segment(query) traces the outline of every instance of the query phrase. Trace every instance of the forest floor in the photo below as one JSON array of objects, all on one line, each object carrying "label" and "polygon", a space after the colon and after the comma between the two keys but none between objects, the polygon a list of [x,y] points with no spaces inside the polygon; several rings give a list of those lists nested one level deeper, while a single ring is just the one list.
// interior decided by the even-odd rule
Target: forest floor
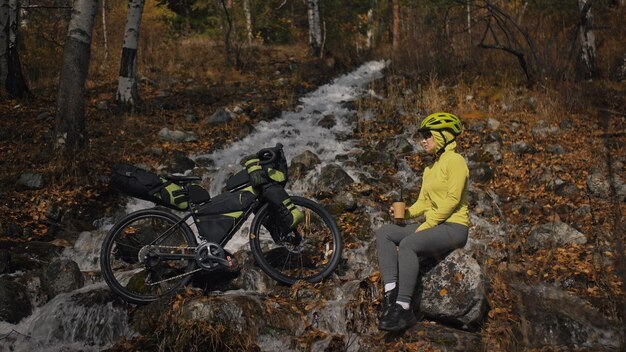
[{"label": "forest floor", "polygon": [[[156,168],[180,151],[187,155],[215,150],[245,136],[250,131],[243,127],[271,117],[275,111],[289,111],[302,95],[340,73],[329,61],[307,60],[305,52],[280,51],[260,57],[256,70],[210,85],[201,85],[190,94],[189,87],[200,82],[175,81],[171,83],[167,94],[148,81],[143,81],[139,88],[142,99],[141,110],[132,114],[118,114],[112,101],[117,82],[109,82],[89,89],[86,124],[89,142],[85,149],[70,159],[56,155],[51,144],[56,101],[53,95],[40,95],[29,101],[0,99],[0,241],[54,240],[59,232],[91,230],[93,220],[107,215],[119,201],[116,194],[109,191],[106,178],[114,162],[142,163]],[[523,234],[513,233],[510,246],[499,243],[500,250],[515,254],[507,268],[531,283],[560,281],[574,276],[586,283],[576,288],[576,293],[591,300],[598,299],[609,302],[623,302],[624,290],[618,271],[610,260],[617,257],[609,234],[614,234],[624,212],[624,200],[598,199],[588,195],[586,181],[593,168],[606,169],[606,158],[610,153],[623,158],[615,171],[626,180],[626,168],[623,161],[626,125],[624,117],[626,89],[623,84],[594,85],[580,94],[594,101],[589,109],[564,116],[552,116],[548,123],[560,126],[567,120],[570,128],[557,132],[556,140],[537,140],[532,133],[533,124],[544,118],[538,112],[518,111],[498,115],[504,143],[508,147],[517,140],[533,141],[538,151],[519,157],[511,154],[510,148],[505,148],[503,158],[497,165],[497,176],[485,188],[493,189],[500,198],[515,200],[502,205],[502,217],[493,218],[493,222],[505,221],[512,228],[524,225],[538,225],[554,218],[567,222],[588,236],[588,245],[541,251],[532,255],[519,248],[524,241]],[[483,331],[486,340],[507,338],[509,322],[516,320],[511,310],[510,293],[501,277],[494,276],[491,284],[489,321]],[[555,195],[543,185],[532,184],[529,180],[537,177],[538,170],[555,170],[561,179],[574,185],[581,192],[572,198]],[[183,144],[165,143],[156,136],[163,127],[197,133],[198,141]],[[201,122],[220,108],[241,107],[244,113],[230,123],[210,126]],[[388,138],[399,132],[382,121],[373,125],[362,137],[364,142]],[[483,96],[485,102],[459,114],[477,120],[486,120],[494,94]],[[43,175],[43,186],[39,189],[28,189],[18,184],[19,176],[30,173]],[[566,158],[555,157],[546,150],[555,143],[569,151]],[[621,319],[619,303],[601,307],[608,314]],[[465,136],[463,143],[484,143],[478,131]],[[527,213],[518,206],[520,199],[539,205]],[[593,210],[580,218],[574,213],[585,203]],[[345,215],[341,219],[343,229],[354,228],[348,224],[359,220]],[[502,268],[502,263],[484,263],[494,272]],[[509,128],[513,122],[523,123],[523,128],[514,130]],[[158,156],[145,150],[158,148],[164,151]],[[621,114],[601,113],[597,108],[604,108]],[[487,91],[489,87],[473,87],[474,92]],[[622,132],[612,137],[605,132]],[[187,115],[195,115],[197,119],[187,119]]]}]

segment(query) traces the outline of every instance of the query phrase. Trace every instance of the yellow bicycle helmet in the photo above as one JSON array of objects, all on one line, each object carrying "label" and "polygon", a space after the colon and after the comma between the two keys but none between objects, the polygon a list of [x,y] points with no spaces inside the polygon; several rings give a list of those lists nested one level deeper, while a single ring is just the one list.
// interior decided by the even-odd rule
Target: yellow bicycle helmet
[{"label": "yellow bicycle helmet", "polygon": [[451,132],[455,136],[459,135],[462,131],[462,124],[459,118],[452,114],[444,112],[438,112],[429,115],[421,121],[418,131],[429,130],[440,130],[438,131],[446,130]]}]

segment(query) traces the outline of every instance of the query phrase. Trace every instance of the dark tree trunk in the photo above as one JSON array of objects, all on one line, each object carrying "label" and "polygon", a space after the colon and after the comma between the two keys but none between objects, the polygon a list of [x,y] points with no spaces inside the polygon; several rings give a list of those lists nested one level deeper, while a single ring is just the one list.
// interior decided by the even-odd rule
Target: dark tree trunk
[{"label": "dark tree trunk", "polygon": [[8,33],[8,40],[6,53],[7,67],[7,72],[6,79],[4,83],[7,92],[12,96],[20,98],[31,96],[29,91],[21,69],[21,65],[18,52],[18,29],[19,17],[18,0],[9,0]]},{"label": "dark tree trunk", "polygon": [[73,151],[82,147],[86,144],[85,117],[85,90],[84,86],[87,76],[90,58],[90,49],[93,24],[97,6],[97,0],[75,0],[73,6],[72,17],[70,21],[68,33],[64,47],[63,60],[61,68],[56,120],[55,139],[55,147],[66,152]]}]

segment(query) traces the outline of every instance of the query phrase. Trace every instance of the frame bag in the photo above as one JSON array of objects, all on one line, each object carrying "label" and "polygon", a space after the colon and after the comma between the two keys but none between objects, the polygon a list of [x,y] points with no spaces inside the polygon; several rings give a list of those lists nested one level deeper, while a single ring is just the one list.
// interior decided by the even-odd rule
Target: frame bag
[{"label": "frame bag", "polygon": [[202,205],[194,210],[194,219],[200,235],[210,242],[220,243],[234,226],[237,220],[243,215],[245,210],[252,204],[256,197],[255,193],[251,187],[239,191],[223,193],[213,198],[207,203]]}]

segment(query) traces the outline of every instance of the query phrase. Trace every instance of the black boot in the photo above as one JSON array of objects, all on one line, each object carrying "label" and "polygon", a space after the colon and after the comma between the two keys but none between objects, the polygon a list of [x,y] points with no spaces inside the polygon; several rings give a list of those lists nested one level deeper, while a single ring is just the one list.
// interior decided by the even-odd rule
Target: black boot
[{"label": "black boot", "polygon": [[381,310],[381,318],[387,315],[390,309],[395,303],[397,298],[398,292],[398,286],[396,285],[397,286],[393,289],[384,293]]},{"label": "black boot", "polygon": [[378,326],[380,330],[391,331],[398,331],[406,329],[416,324],[417,323],[417,319],[412,309],[405,310],[402,306],[398,304],[394,304],[389,311],[387,315],[386,313],[381,319]]}]

